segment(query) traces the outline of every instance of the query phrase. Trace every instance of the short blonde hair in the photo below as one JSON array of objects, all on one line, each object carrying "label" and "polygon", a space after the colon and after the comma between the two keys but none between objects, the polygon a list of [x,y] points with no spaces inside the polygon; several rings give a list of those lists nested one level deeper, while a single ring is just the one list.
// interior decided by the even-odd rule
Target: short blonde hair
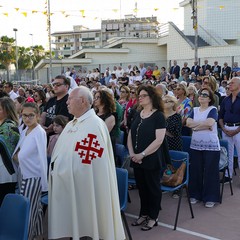
[{"label": "short blonde hair", "polygon": [[172,101],[174,103],[172,108],[175,112],[176,110],[178,105],[178,101],[176,97],[174,96],[169,95],[165,95],[163,98],[164,101],[165,99],[168,100]]},{"label": "short blonde hair", "polygon": [[178,83],[177,86],[178,87],[182,88],[184,91],[185,92],[184,95],[187,96],[188,94],[187,86],[183,83]]}]

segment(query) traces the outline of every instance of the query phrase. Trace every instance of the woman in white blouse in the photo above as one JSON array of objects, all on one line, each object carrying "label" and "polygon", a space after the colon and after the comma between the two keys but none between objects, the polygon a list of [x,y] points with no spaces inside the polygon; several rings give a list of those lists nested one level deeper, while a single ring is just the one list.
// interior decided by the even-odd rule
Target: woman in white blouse
[{"label": "woman in white blouse", "polygon": [[41,235],[43,233],[42,220],[43,215],[41,203],[41,195],[42,191],[47,191],[47,140],[46,133],[43,129],[38,123],[39,115],[39,109],[36,103],[24,103],[22,107],[22,118],[24,123],[27,127],[22,131],[20,139],[15,151],[13,159],[19,163],[20,175],[21,175],[20,188],[20,193],[30,199],[31,206],[30,214],[29,231],[29,235],[28,239],[32,239],[37,236]]},{"label": "woman in white blouse", "polygon": [[190,177],[189,184],[190,200],[192,204],[194,204],[200,201],[204,201],[205,207],[210,208],[214,206],[216,202],[220,201],[219,167],[220,151],[220,146],[217,129],[217,122],[218,117],[217,108],[213,106],[214,102],[214,93],[208,88],[204,88],[200,91],[198,99],[201,107],[195,107],[192,115],[187,120],[187,126],[193,129],[191,144],[190,146],[191,150],[190,157],[191,161],[190,168]]}]

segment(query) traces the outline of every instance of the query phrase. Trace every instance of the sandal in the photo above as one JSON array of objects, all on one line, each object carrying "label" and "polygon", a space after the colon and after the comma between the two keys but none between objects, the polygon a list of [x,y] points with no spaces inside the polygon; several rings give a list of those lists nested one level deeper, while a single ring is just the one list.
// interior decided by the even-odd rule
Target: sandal
[{"label": "sandal", "polygon": [[151,230],[154,226],[158,226],[158,219],[155,220],[153,219],[148,218],[147,223],[140,229],[143,231],[147,231]]},{"label": "sandal", "polygon": [[146,216],[141,216],[130,225],[135,226],[139,226],[145,223],[146,225],[148,217]]}]

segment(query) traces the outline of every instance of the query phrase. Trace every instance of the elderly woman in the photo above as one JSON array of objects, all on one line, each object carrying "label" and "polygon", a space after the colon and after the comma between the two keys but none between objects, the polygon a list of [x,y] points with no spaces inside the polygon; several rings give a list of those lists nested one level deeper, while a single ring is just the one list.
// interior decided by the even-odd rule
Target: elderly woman
[{"label": "elderly woman", "polygon": [[176,112],[180,114],[182,119],[182,134],[183,136],[187,136],[191,135],[191,130],[186,126],[186,122],[187,118],[191,115],[192,111],[192,102],[187,96],[188,94],[186,85],[182,83],[179,83],[176,88],[175,92],[174,93],[178,100],[178,106],[176,110]]},{"label": "elderly woman", "polygon": [[208,88],[202,88],[199,94],[199,99],[200,107],[195,107],[193,113],[187,120],[187,126],[193,129],[191,144],[190,146],[191,150],[190,157],[191,155],[190,175],[189,188],[191,204],[195,204],[199,201],[203,201],[205,203],[205,207],[212,208],[215,204],[215,203],[220,201],[219,167],[220,151],[220,145],[218,135],[217,127],[217,123],[218,115],[217,108],[213,106],[214,102],[214,95],[212,91]]},{"label": "elderly woman", "polygon": [[192,101],[193,105],[193,107],[197,107],[199,106],[198,97],[197,90],[193,83],[190,83],[187,89],[188,91],[188,98]]},{"label": "elderly woman", "polygon": [[161,202],[160,173],[162,162],[164,159],[163,155],[166,151],[165,144],[163,142],[166,131],[165,119],[163,113],[163,108],[161,96],[156,90],[156,88],[150,85],[143,85],[137,90],[138,94],[139,104],[141,109],[134,121],[129,132],[128,139],[128,143],[129,153],[131,157],[131,165],[134,169],[134,171],[136,182],[139,192],[141,206],[140,208],[139,217],[136,221],[132,223],[132,226],[137,226],[144,225],[140,230],[146,231],[150,230],[155,226],[157,226],[158,216]]},{"label": "elderly woman", "polygon": [[182,151],[182,141],[181,137],[182,125],[182,119],[180,115],[176,111],[177,106],[178,102],[176,98],[177,97],[166,95],[163,97],[164,107],[164,111],[166,119],[166,137],[168,144],[169,150],[173,150]]},{"label": "elderly woman", "polygon": [[15,105],[13,100],[8,97],[2,97],[0,100],[0,207],[6,194],[11,193],[15,193],[15,189],[17,181],[17,175],[14,168],[12,161],[12,155],[17,144],[19,140],[18,121],[18,117]]},{"label": "elderly woman", "polygon": [[219,106],[219,97],[222,97],[220,96],[222,95],[219,96],[217,92],[216,93],[217,87],[217,82],[215,78],[216,77],[210,76],[204,76],[202,82],[202,88],[209,88],[213,91],[214,95],[214,105],[218,110]]}]

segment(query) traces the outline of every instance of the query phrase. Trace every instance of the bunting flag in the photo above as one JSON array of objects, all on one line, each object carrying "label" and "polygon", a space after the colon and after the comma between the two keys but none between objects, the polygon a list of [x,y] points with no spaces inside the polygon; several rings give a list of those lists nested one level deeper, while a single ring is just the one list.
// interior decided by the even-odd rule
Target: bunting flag
[{"label": "bunting flag", "polygon": [[19,8],[13,8],[17,11],[19,11]]},{"label": "bunting flag", "polygon": [[117,11],[118,13],[118,9],[112,9],[112,11],[116,13]]},{"label": "bunting flag", "polygon": [[27,12],[21,12],[21,14],[25,17],[27,17]]},{"label": "bunting flag", "polygon": [[85,10],[80,10],[80,12],[82,16],[83,18],[84,16]]},{"label": "bunting flag", "polygon": [[154,8],[154,11],[158,11],[160,9],[158,8]]},{"label": "bunting flag", "polygon": [[61,11],[61,12],[64,16],[65,12],[65,11]]},{"label": "bunting flag", "polygon": [[39,12],[35,10],[32,10],[32,14],[37,13]]},{"label": "bunting flag", "polygon": [[222,10],[224,9],[224,6],[219,6],[219,9]]},{"label": "bunting flag", "polygon": [[2,14],[8,17],[8,13],[4,13]]}]

